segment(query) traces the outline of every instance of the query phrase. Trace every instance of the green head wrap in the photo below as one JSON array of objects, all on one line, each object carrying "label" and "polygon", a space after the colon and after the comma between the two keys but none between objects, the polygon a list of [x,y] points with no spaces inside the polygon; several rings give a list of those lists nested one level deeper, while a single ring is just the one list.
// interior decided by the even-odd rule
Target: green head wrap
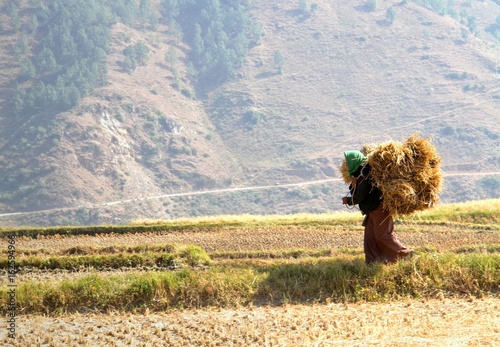
[{"label": "green head wrap", "polygon": [[348,172],[350,176],[358,170],[359,168],[367,159],[360,151],[355,150],[353,151],[345,151],[344,153],[345,159],[347,163],[348,168]]}]

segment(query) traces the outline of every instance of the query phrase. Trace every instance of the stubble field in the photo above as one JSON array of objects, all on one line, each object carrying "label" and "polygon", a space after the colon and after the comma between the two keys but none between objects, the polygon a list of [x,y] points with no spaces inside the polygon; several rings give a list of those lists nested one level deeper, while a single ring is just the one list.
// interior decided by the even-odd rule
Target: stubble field
[{"label": "stubble field", "polygon": [[[430,346],[434,347],[465,346],[498,346],[500,342],[500,299],[484,299],[409,300],[400,302],[342,304],[287,305],[279,307],[244,307],[233,309],[210,308],[145,314],[116,313],[110,314],[76,314],[57,317],[31,316],[23,317],[19,323],[19,331],[14,346],[253,346]],[[2,337],[3,344],[10,342]]]},{"label": "stubble field", "polygon": [[[431,215],[424,215],[396,222],[397,235],[403,243],[417,251],[416,257],[398,264],[370,268],[363,264],[361,215],[295,216],[270,219],[249,216],[223,220],[189,221],[184,228],[173,228],[168,222],[160,230],[137,233],[121,233],[119,229],[104,233],[89,234],[36,232],[30,236],[16,235],[17,291],[16,339],[9,338],[7,328],[0,330],[0,340],[3,345],[22,346],[369,346],[500,346],[499,249],[499,203],[496,199],[481,207],[444,207]],[[190,245],[201,254],[187,253],[183,245]],[[7,276],[1,276],[2,289],[7,286]],[[2,230],[5,245],[5,235],[15,230]],[[3,246],[2,261],[8,257]],[[342,281],[341,290],[335,286]],[[329,282],[331,276],[339,277]]]}]

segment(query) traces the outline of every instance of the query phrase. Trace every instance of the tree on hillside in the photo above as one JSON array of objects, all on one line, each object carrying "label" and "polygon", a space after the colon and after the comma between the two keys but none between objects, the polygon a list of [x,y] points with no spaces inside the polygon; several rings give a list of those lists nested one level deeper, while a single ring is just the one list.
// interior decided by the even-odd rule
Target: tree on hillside
[{"label": "tree on hillside", "polygon": [[18,86],[15,91],[14,93],[12,103],[13,101],[14,114],[19,114],[25,108],[26,94],[26,90]]},{"label": "tree on hillside", "polygon": [[25,80],[31,80],[35,78],[36,76],[36,69],[31,60],[30,59],[26,57],[22,59],[21,64],[21,78]]},{"label": "tree on hillside", "polygon": [[12,27],[15,31],[19,30],[21,26],[21,21],[20,21],[18,5],[15,1],[11,1],[7,7],[7,13],[10,18],[10,20]]},{"label": "tree on hillside", "polygon": [[140,0],[139,7],[139,16],[146,22],[153,13],[153,11],[150,0]]},{"label": "tree on hillside", "polygon": [[396,11],[393,6],[392,6],[388,8],[386,12],[386,20],[391,24],[393,24],[396,18]]},{"label": "tree on hillside", "polygon": [[378,6],[378,4],[377,0],[367,0],[366,4],[365,2],[365,7],[367,10],[372,12],[377,10]]},{"label": "tree on hillside", "polygon": [[60,44],[55,45],[56,49],[55,53],[57,60],[64,64],[73,62],[78,54],[78,49],[70,29],[65,26],[64,31],[61,31],[55,35],[56,41]]},{"label": "tree on hillside", "polygon": [[42,50],[36,57],[35,65],[37,69],[37,73],[41,75],[54,72],[57,68],[57,64],[54,53],[53,52],[50,48],[44,47]]},{"label": "tree on hillside", "polygon": [[67,108],[73,107],[79,104],[81,98],[81,94],[79,90],[75,85],[71,84],[70,84],[63,98],[63,102],[66,104],[63,106],[69,107]]},{"label": "tree on hillside", "polygon": [[249,17],[247,13],[249,1],[245,0],[236,2],[227,0],[184,1],[172,0],[162,0],[162,14],[168,24],[172,26],[181,28],[185,40],[191,47],[190,57],[196,73],[190,75],[195,77],[201,90],[209,89],[232,77],[235,70],[241,66],[250,47],[258,42],[263,33],[262,27],[257,26],[254,20]]},{"label": "tree on hillside", "polygon": [[137,1],[125,0],[114,0],[109,2],[112,12],[118,16],[124,24],[131,25],[133,23],[136,18],[138,12],[137,5]]},{"label": "tree on hillside", "polygon": [[146,66],[149,56],[149,49],[144,42],[140,41],[134,45],[129,46],[124,49],[123,53],[125,57],[124,65],[126,69],[130,72],[134,71],[138,65]]},{"label": "tree on hillside", "polygon": [[278,72],[280,75],[284,73],[285,58],[283,52],[280,50],[279,50],[275,52],[274,57],[274,62],[277,68],[278,68]]},{"label": "tree on hillside", "polygon": [[38,28],[39,24],[39,22],[37,17],[34,13],[34,15],[32,15],[30,19],[25,25],[25,31],[30,33],[34,33],[37,28]]},{"label": "tree on hillside", "polygon": [[202,36],[202,30],[200,24],[196,23],[194,26],[194,31],[192,41],[192,52],[195,58],[195,59],[200,60],[203,55],[204,50],[205,52],[204,45],[204,40]]},{"label": "tree on hillside", "polygon": [[149,49],[145,43],[141,41],[134,45],[134,48],[136,52],[137,60],[140,65],[144,66],[146,65],[149,58]]},{"label": "tree on hillside", "polygon": [[26,36],[24,33],[20,33],[22,34],[18,37],[18,40],[14,49],[15,53],[17,59],[19,59],[28,52],[29,48]]},{"label": "tree on hillside", "polygon": [[45,83],[42,81],[38,81],[30,91],[33,97],[35,105],[40,108],[45,108],[49,106],[49,104],[47,98],[47,91]]},{"label": "tree on hillside", "polygon": [[124,64],[125,69],[130,73],[134,71],[137,67],[137,54],[133,46],[129,46],[124,49],[123,53],[125,57]]},{"label": "tree on hillside", "polygon": [[477,21],[475,17],[473,16],[469,16],[467,19],[467,26],[472,34],[477,34]]},{"label": "tree on hillside", "polygon": [[143,22],[148,24],[154,29],[157,27],[158,23],[158,19],[155,14],[155,12],[152,7],[151,4],[150,0],[141,0],[139,6],[139,17]]},{"label": "tree on hillside", "polygon": [[174,67],[178,62],[178,56],[177,51],[174,46],[169,46],[169,47],[166,53],[165,54],[165,61],[170,65],[170,69],[174,69]]},{"label": "tree on hillside", "polygon": [[309,9],[308,2],[307,0],[299,0],[299,7],[300,11],[304,12],[302,13],[307,13]]},{"label": "tree on hillside", "polygon": [[311,11],[314,15],[315,13],[316,12],[318,8],[318,4],[317,3],[313,3],[312,5],[311,3]]},{"label": "tree on hillside", "polygon": [[461,37],[464,43],[467,43],[468,41],[469,35],[469,31],[466,29],[462,27],[461,30]]},{"label": "tree on hillside", "polygon": [[172,23],[171,22],[176,20],[180,13],[180,7],[179,0],[162,0],[161,5],[161,12],[162,16],[166,19],[168,24]]}]

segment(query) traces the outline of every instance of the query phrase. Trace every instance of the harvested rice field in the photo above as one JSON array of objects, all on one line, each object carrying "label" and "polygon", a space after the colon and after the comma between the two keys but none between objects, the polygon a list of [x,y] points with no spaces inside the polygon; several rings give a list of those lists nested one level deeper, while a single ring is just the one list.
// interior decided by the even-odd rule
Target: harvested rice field
[{"label": "harvested rice field", "polygon": [[[172,243],[195,244],[210,252],[221,251],[242,251],[265,250],[298,249],[351,248],[361,248],[363,243],[363,229],[360,225],[340,226],[319,226],[307,227],[290,225],[277,227],[225,227],[195,232],[191,231],[124,234],[102,234],[94,236],[63,236],[41,237],[34,239],[30,237],[21,237],[17,239],[16,244],[20,249],[33,250],[43,250],[49,253],[62,252],[76,246],[83,247],[109,247],[112,253],[112,247],[121,246],[131,246],[165,244]],[[424,247],[433,246],[443,251],[457,247],[498,241],[498,231],[464,226],[450,225],[429,225],[414,223],[416,224],[395,224],[396,232],[400,240],[412,247]]]},{"label": "harvested rice field", "polygon": [[[142,222],[159,225],[154,231],[128,232],[116,227],[86,233],[86,229],[36,230],[0,230],[2,273],[0,284],[2,300],[9,301],[8,241],[15,239],[16,285],[16,315],[15,338],[9,338],[7,324],[0,331],[0,344],[8,346],[403,346],[498,346],[500,340],[500,200],[492,200],[480,205],[444,206],[434,212],[396,221],[396,232],[402,242],[417,251],[415,257],[390,265],[365,266],[362,249],[363,233],[360,214],[263,218],[241,217],[237,220],[164,222],[160,221]],[[5,324],[10,311],[3,307]]]},{"label": "harvested rice field", "polygon": [[[280,307],[244,307],[236,309],[221,309],[215,308],[143,314],[81,314],[56,317],[26,316],[19,319],[18,336],[13,346],[190,346],[338,346],[427,346],[432,347],[469,346],[491,347],[500,345],[500,299],[480,299],[476,300],[450,299],[441,300],[431,299],[384,303],[332,304],[312,305],[287,305]],[[7,343],[4,332],[0,332],[0,341]]]}]

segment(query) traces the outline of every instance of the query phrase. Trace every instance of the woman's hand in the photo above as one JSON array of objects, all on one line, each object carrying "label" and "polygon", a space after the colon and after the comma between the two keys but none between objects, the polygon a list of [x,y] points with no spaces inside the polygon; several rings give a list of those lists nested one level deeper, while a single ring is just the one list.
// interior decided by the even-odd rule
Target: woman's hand
[{"label": "woman's hand", "polygon": [[349,203],[347,201],[347,197],[343,197],[342,199],[342,203],[345,204]]}]

